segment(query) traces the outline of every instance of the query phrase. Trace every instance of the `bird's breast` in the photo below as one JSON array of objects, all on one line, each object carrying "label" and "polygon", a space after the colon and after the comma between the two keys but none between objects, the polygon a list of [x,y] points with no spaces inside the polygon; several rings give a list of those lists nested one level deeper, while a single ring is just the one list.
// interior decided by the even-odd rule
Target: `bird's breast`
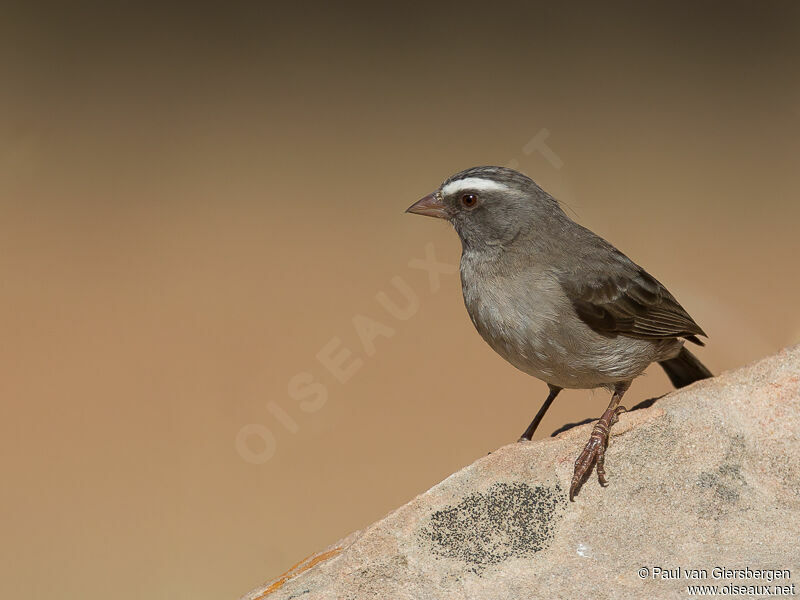
[{"label": "bird's breast", "polygon": [[531,268],[516,273],[499,265],[488,264],[464,256],[461,265],[462,290],[467,311],[478,332],[493,349],[507,360],[522,370],[543,379],[553,371],[551,364],[557,362],[568,352],[560,342],[560,336],[554,334],[564,310],[568,308],[565,297],[557,280],[548,271]]}]

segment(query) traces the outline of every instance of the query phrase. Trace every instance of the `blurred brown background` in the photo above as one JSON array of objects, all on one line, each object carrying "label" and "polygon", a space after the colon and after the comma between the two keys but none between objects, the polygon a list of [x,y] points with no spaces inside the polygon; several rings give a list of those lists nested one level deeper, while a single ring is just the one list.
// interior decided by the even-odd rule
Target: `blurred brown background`
[{"label": "blurred brown background", "polygon": [[[447,224],[402,213],[449,174],[475,164],[514,164],[567,204],[577,220],[602,234],[663,281],[712,337],[700,357],[715,371],[731,369],[800,340],[798,257],[800,121],[800,5],[792,2],[570,3],[372,5],[148,6],[112,2],[89,6],[6,6],[0,28],[0,304],[2,527],[0,596],[11,598],[233,598],[349,532],[368,524],[486,452],[516,439],[544,398],[546,386],[504,364],[478,337],[464,311],[457,274],[444,274],[433,292],[426,271],[408,266],[431,244],[438,260],[456,265],[461,247]],[[604,392],[569,392],[560,397],[539,430],[541,437],[566,422],[598,416],[608,401]],[[358,370],[343,384],[316,359],[324,346],[347,348]],[[381,291],[402,305],[397,276],[419,300],[406,321],[390,316],[375,297]],[[631,389],[628,405],[668,391],[668,381],[656,366]],[[389,327],[368,356],[352,321],[361,314]],[[288,389],[297,373],[309,373],[328,397],[297,400]]]}]

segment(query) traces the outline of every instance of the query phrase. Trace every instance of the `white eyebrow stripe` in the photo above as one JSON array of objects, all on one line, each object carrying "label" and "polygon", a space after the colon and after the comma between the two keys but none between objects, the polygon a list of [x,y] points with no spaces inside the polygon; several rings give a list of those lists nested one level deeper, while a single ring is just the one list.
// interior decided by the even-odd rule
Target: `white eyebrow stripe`
[{"label": "white eyebrow stripe", "polygon": [[444,186],[441,190],[442,195],[449,195],[467,189],[479,191],[502,190],[511,189],[504,184],[490,179],[475,177],[470,177],[451,182]]}]

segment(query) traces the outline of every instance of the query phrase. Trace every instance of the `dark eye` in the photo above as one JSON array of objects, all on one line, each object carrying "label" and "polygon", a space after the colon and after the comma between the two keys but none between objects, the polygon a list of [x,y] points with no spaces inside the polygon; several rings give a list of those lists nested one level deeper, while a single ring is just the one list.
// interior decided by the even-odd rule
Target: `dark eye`
[{"label": "dark eye", "polygon": [[476,206],[478,199],[476,195],[472,194],[466,194],[461,197],[461,202],[464,207],[468,208],[472,208]]}]

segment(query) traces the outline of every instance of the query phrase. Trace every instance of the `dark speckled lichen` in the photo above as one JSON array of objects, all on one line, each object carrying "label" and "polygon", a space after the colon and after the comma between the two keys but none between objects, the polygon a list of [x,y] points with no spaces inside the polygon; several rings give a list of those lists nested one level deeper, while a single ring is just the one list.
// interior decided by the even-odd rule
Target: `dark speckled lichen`
[{"label": "dark speckled lichen", "polygon": [[473,566],[477,571],[510,558],[530,556],[548,547],[553,537],[555,526],[567,501],[559,486],[550,487],[538,485],[534,487],[521,483],[497,483],[484,492],[477,492],[465,497],[456,505],[434,512],[422,532],[423,537],[432,542],[432,551],[437,555],[461,560]]},{"label": "dark speckled lichen", "polygon": [[744,438],[740,433],[731,437],[730,445],[718,469],[700,472],[696,484],[702,488],[709,488],[713,490],[717,504],[705,504],[700,510],[710,516],[717,518],[726,512],[729,506],[738,502],[740,498],[740,490],[746,482],[742,473],[742,462],[746,450]]}]

